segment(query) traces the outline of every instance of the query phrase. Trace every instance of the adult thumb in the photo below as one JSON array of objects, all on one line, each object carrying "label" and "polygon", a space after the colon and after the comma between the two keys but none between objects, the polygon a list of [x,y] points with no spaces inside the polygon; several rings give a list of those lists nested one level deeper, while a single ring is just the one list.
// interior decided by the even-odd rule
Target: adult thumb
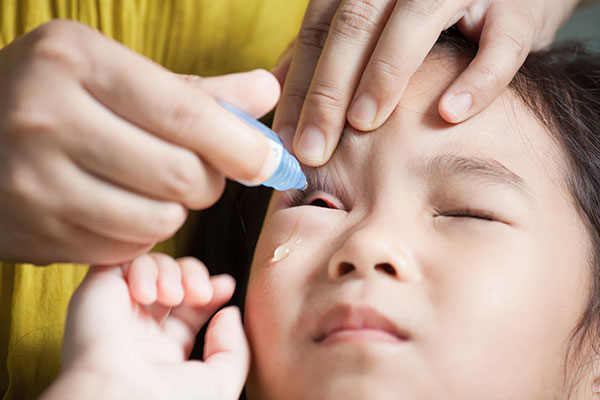
[{"label": "adult thumb", "polygon": [[258,118],[264,115],[273,109],[279,100],[281,89],[277,78],[269,72],[261,69],[257,69],[252,71],[206,78],[202,78],[194,76],[182,75],[190,84],[196,85],[204,91],[210,94],[215,98],[226,102],[243,111],[253,117]]}]

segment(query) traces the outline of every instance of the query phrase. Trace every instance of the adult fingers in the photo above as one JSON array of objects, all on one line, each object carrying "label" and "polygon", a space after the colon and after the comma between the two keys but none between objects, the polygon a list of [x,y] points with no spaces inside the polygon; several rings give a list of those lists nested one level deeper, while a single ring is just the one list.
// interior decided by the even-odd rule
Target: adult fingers
[{"label": "adult fingers", "polygon": [[[76,225],[53,216],[49,218],[41,218],[47,227],[48,235],[43,235],[37,245],[38,255],[25,259],[16,259],[15,262],[29,262],[38,265],[45,265],[55,262],[82,264],[112,265],[124,262],[147,252],[153,247],[154,242],[143,244],[130,243],[112,239],[102,236]],[[40,217],[36,215],[31,217]]]},{"label": "adult fingers", "polygon": [[290,43],[286,49],[280,57],[275,67],[270,70],[270,72],[278,81],[281,87],[283,87],[293,59],[294,50],[296,41],[295,40]]},{"label": "adult fingers", "polygon": [[51,201],[68,223],[79,226],[99,236],[128,243],[147,245],[170,236],[182,225],[186,217],[186,209],[179,204],[170,202],[164,202],[144,197],[108,183],[85,172],[66,160],[58,167],[60,160],[54,160],[54,166],[61,172],[52,178],[57,180],[56,187],[65,187],[70,196],[65,196],[61,193],[55,195]]},{"label": "adult fingers", "polygon": [[345,0],[340,6],[332,22],[329,34],[304,103],[294,139],[294,150],[299,159],[309,165],[320,165],[327,161],[335,149],[345,125],[347,110],[362,73],[393,8],[395,1],[385,0]]},{"label": "adult fingers", "polygon": [[479,43],[479,50],[476,56],[467,68],[450,86],[441,97],[438,107],[440,115],[449,122],[456,123],[463,121],[478,113],[491,103],[508,85],[526,58],[533,45],[535,38],[535,21],[527,14],[515,9],[511,10],[494,5],[490,7],[485,19]]},{"label": "adult fingers", "polygon": [[311,0],[308,6],[297,38],[294,46],[292,59],[273,123],[273,128],[283,139],[286,145],[290,148],[305,98],[309,88],[313,75],[329,33],[330,24],[342,0]]},{"label": "adult fingers", "polygon": [[66,141],[67,152],[77,163],[96,175],[131,190],[154,198],[182,203],[188,208],[197,209],[205,208],[216,202],[222,193],[225,183],[224,177],[207,164],[202,162],[196,153],[151,135],[116,115],[88,96],[79,96],[78,112],[71,115],[65,115],[66,123],[77,132],[77,140]]},{"label": "adult fingers", "polygon": [[[266,156],[271,154],[269,144],[263,136],[219,105],[215,98],[204,90],[188,83],[158,65],[114,42],[104,38],[95,42],[95,54],[111,54],[111,57],[91,57],[93,61],[91,70],[84,78],[84,86],[95,98],[114,112],[144,129],[166,140],[189,149],[198,154],[214,168],[232,178],[251,182],[264,180],[269,176],[274,165]],[[248,74],[246,78],[250,81],[256,79],[256,74]],[[258,78],[259,84],[264,78]],[[251,96],[247,101],[253,101]]]},{"label": "adult fingers", "polygon": [[274,108],[280,96],[281,89],[277,78],[269,72],[261,69],[248,72],[206,78],[202,78],[198,80],[192,81],[192,84],[204,90],[215,98],[225,101],[255,118],[261,117]]},{"label": "adult fingers", "polygon": [[224,394],[221,398],[238,398],[246,379],[250,364],[250,355],[249,346],[243,328],[240,311],[237,307],[227,307],[216,314],[209,324],[206,334],[206,340],[204,350],[204,358],[205,364],[216,376],[216,384],[220,385],[220,393]]},{"label": "adult fingers", "polygon": [[432,0],[422,1],[399,1],[394,10],[365,69],[353,99],[348,114],[348,120],[353,127],[360,130],[369,131],[377,128],[386,121],[397,105],[410,79],[434,45],[441,31],[450,24],[463,12],[467,2],[463,0],[448,2]]}]

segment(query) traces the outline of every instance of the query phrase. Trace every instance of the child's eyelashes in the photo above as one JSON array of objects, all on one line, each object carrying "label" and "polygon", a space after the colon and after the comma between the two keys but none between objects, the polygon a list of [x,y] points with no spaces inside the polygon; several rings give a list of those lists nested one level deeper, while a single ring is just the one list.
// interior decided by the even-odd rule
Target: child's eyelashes
[{"label": "child's eyelashes", "polygon": [[338,190],[329,180],[316,170],[310,170],[306,172],[307,182],[307,188],[304,190],[292,190],[288,192],[289,204],[290,207],[304,206],[306,205],[324,208],[335,209],[343,209],[342,205],[339,199]]},{"label": "child's eyelashes", "polygon": [[304,191],[298,191],[290,195],[290,206],[294,207],[306,205],[324,208],[339,209],[340,207],[330,200],[323,197],[323,195],[319,196],[315,196],[316,192],[309,192],[308,189]]},{"label": "child's eyelashes", "polygon": [[461,208],[451,209],[443,211],[435,209],[435,217],[465,218],[467,218],[485,221],[498,221],[495,215],[490,211],[479,209],[473,209],[469,207],[465,207]]},{"label": "child's eyelashes", "polygon": [[338,200],[331,198],[335,196],[327,193],[323,190],[310,188],[310,184],[307,189],[303,191],[298,190],[289,192],[289,206],[291,207],[306,206],[304,205],[334,209],[340,209],[341,207]]}]

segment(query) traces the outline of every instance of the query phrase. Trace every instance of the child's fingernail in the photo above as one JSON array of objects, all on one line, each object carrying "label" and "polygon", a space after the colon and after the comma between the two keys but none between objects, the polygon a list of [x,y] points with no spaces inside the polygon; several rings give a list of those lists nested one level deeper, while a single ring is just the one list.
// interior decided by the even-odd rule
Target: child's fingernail
[{"label": "child's fingernail", "polygon": [[456,93],[446,100],[446,109],[452,116],[454,121],[459,121],[463,119],[465,115],[470,109],[473,103],[473,99],[471,94],[467,92],[459,92],[461,93]]},{"label": "child's fingernail", "polygon": [[363,125],[369,126],[373,124],[378,110],[378,105],[374,98],[367,94],[362,94],[356,99],[350,109],[349,116],[353,121]]},{"label": "child's fingernail", "polygon": [[301,134],[298,144],[297,152],[299,156],[306,160],[317,163],[321,162],[324,156],[326,141],[325,134],[318,128],[311,126],[304,129]]}]

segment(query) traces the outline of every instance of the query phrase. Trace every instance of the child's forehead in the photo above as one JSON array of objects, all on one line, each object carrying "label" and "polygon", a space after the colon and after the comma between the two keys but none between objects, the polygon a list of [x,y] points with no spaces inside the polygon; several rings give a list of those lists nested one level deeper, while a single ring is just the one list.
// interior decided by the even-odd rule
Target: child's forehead
[{"label": "child's forehead", "polygon": [[398,105],[386,123],[373,132],[360,132],[347,125],[331,162],[323,168],[345,171],[345,174],[358,176],[366,173],[366,167],[372,174],[381,174],[392,169],[400,170],[408,168],[415,170],[434,164],[436,160],[447,160],[451,158],[477,161],[469,165],[499,165],[503,169],[520,178],[527,184],[535,185],[544,182],[561,189],[562,195],[567,194],[566,177],[567,160],[555,138],[511,89],[506,89],[496,100],[480,113],[460,124],[449,124],[439,116],[437,105],[442,94],[460,71],[462,61],[450,59],[441,62],[435,59],[427,59],[411,80]]}]

